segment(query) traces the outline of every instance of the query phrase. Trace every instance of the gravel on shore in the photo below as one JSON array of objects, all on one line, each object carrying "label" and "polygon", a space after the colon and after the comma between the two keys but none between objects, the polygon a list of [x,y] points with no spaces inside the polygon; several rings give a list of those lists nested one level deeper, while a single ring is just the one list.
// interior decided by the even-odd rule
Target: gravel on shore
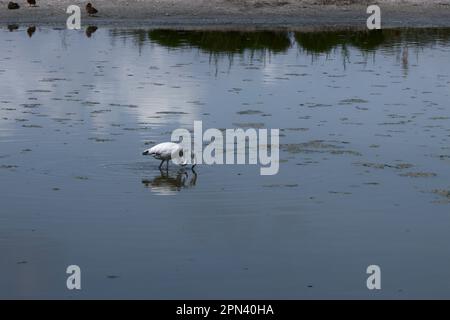
[{"label": "gravel on shore", "polygon": [[[288,28],[292,29],[343,28],[365,28],[368,15],[366,11],[369,1],[359,0],[201,0],[91,0],[100,13],[95,17],[88,17],[85,11],[85,6],[88,1],[70,0],[37,0],[39,7],[29,7],[25,0],[16,0],[22,8],[16,10],[7,10],[8,1],[0,0],[0,27],[6,27],[9,23],[42,26],[46,25],[65,28],[68,15],[65,9],[72,4],[80,6],[82,11],[82,26],[94,25],[98,26],[135,27],[174,28],[193,29],[197,28],[222,29],[235,29],[246,28],[265,29]],[[377,1],[382,11],[382,28],[412,27],[450,27],[450,0],[430,0],[426,1],[414,0],[383,0]]]}]

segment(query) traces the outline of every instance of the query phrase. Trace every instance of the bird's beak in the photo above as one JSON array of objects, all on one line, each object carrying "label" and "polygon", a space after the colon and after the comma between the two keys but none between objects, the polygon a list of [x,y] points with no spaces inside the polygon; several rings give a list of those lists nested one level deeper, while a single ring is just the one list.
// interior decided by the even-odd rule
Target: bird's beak
[{"label": "bird's beak", "polygon": [[149,151],[147,150],[143,152],[142,155],[148,155],[149,153]]}]

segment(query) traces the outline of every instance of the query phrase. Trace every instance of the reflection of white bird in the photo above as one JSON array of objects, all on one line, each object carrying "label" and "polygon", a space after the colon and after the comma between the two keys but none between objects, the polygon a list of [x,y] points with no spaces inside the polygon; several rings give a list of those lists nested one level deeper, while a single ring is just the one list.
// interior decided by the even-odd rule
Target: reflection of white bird
[{"label": "reflection of white bird", "polygon": [[[167,161],[167,168],[168,170],[169,160],[177,159],[177,164],[184,166],[189,162],[184,158],[185,153],[180,145],[176,143],[170,142],[164,142],[144,151],[142,155],[149,155],[154,157],[155,159],[162,160],[159,166],[160,170],[165,161]],[[196,164],[193,162],[192,168],[194,168]],[[194,159],[193,155],[191,159]]]},{"label": "reflection of white bird", "polygon": [[192,176],[188,175],[186,171],[182,169],[175,174],[171,174],[167,171],[160,170],[160,176],[157,176],[152,179],[142,179],[142,183],[153,192],[162,195],[173,195],[177,192],[183,189],[195,186],[197,181],[197,173],[192,169]]}]

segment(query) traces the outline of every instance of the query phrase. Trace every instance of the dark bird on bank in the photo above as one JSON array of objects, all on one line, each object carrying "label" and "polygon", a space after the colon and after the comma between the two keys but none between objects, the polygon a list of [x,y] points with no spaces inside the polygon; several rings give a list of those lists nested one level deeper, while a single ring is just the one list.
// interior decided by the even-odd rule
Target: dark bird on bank
[{"label": "dark bird on bank", "polygon": [[86,29],[86,35],[89,39],[93,33],[95,33],[98,28],[95,26],[88,26]]},{"label": "dark bird on bank", "polygon": [[36,31],[36,27],[34,26],[30,26],[29,28],[28,26],[27,33],[30,38],[31,38],[35,32]]},{"label": "dark bird on bank", "polygon": [[88,3],[86,6],[86,10],[89,16],[92,16],[98,13],[98,10],[97,9],[93,7],[91,3]]},{"label": "dark bird on bank", "polygon": [[8,30],[11,32],[15,31],[19,29],[19,26],[16,24],[11,24],[7,26]]},{"label": "dark bird on bank", "polygon": [[8,5],[8,9],[12,10],[17,9],[21,8],[20,7],[18,3],[13,2],[9,2]]},{"label": "dark bird on bank", "polygon": [[37,5],[36,4],[36,0],[27,0],[28,5],[29,3],[30,8],[31,6],[36,7]]}]

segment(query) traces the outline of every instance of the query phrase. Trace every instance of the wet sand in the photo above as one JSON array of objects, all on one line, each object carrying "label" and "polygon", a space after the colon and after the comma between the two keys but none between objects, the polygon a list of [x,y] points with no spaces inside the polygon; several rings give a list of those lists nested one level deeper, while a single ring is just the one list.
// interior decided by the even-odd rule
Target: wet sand
[{"label": "wet sand", "polygon": [[[169,0],[165,1],[151,0],[142,1],[102,0],[93,1],[94,5],[99,11],[98,17],[88,17],[85,13],[84,6],[86,2],[64,0],[60,1],[48,0],[38,1],[38,7],[28,7],[26,3],[19,2],[22,7],[18,10],[6,10],[7,1],[0,1],[0,6],[6,9],[0,11],[0,24],[25,24],[48,25],[65,27],[65,22],[68,16],[65,12],[66,8],[72,4],[79,5],[82,9],[82,25],[114,26],[127,27],[152,26],[156,28],[229,28],[233,29],[252,28],[272,28],[313,29],[328,27],[333,28],[345,28],[349,27],[364,28],[367,17],[366,11],[367,5],[366,1],[357,1],[359,4],[348,4],[356,1],[281,1],[277,0],[253,1],[213,0],[209,1],[197,0],[184,1],[178,0]],[[382,8],[382,24],[383,28],[394,27],[439,27],[450,26],[450,0],[417,1],[411,0],[406,2],[402,1],[377,1]]]}]

